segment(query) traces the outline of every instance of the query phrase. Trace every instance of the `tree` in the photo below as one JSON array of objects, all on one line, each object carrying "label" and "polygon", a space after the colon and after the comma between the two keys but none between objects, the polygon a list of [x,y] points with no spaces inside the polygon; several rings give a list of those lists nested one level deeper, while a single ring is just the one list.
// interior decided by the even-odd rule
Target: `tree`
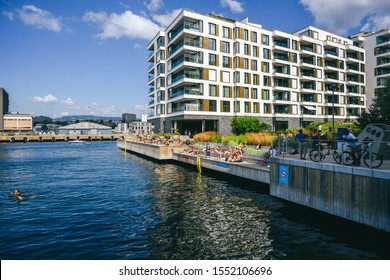
[{"label": "tree", "polygon": [[390,125],[390,78],[388,78],[386,82],[384,87],[378,89],[377,96],[373,99],[373,103],[369,106],[368,112],[363,112],[361,116],[358,121],[363,128],[368,124],[373,123],[382,123]]},{"label": "tree", "polygon": [[255,132],[255,133],[260,131],[260,123],[259,119],[255,117],[246,116],[244,117],[233,117],[231,121],[232,133],[237,135],[244,134],[248,132]]}]

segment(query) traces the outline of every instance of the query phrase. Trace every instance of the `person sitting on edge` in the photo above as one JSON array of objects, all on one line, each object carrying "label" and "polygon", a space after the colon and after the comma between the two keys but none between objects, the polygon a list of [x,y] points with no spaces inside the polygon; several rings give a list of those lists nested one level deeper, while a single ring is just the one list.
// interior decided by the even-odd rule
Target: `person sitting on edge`
[{"label": "person sitting on edge", "polygon": [[11,195],[15,195],[16,197],[19,201],[23,199],[22,196],[21,192],[19,192],[21,191],[17,189],[13,192],[11,192]]},{"label": "person sitting on edge", "polygon": [[306,140],[308,136],[307,134],[303,133],[303,130],[301,129],[299,129],[299,133],[297,134],[296,134],[295,138],[298,139],[301,148],[300,153],[301,159],[305,160],[306,158]]}]

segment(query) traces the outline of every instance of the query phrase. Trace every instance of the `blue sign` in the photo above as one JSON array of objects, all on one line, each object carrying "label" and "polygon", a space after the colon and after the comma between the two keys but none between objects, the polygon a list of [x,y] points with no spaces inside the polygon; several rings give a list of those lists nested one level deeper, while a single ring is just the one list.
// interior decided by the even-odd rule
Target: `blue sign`
[{"label": "blue sign", "polygon": [[228,163],[224,162],[217,162],[217,166],[225,168],[228,168],[229,167]]},{"label": "blue sign", "polygon": [[279,180],[280,184],[284,184],[288,185],[288,166],[283,166],[282,164],[279,168]]}]

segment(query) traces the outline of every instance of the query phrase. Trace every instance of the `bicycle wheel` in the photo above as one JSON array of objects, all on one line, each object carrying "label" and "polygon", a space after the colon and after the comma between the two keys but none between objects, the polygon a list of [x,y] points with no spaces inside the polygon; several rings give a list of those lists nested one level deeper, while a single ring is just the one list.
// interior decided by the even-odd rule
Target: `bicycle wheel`
[{"label": "bicycle wheel", "polygon": [[309,158],[314,162],[318,162],[320,160],[320,156],[321,156],[321,160],[322,159],[325,157],[317,151],[319,150],[311,150],[309,154]]},{"label": "bicycle wheel", "polygon": [[342,160],[345,165],[350,166],[354,163],[354,159],[352,153],[350,152],[344,151],[341,156]]},{"label": "bicycle wheel", "polygon": [[368,152],[366,153],[365,153],[364,157],[363,157],[365,165],[368,167],[370,167],[370,163],[372,168],[377,168],[381,166],[383,162],[383,159],[381,155],[375,153],[371,153],[371,160]]},{"label": "bicycle wheel", "polygon": [[333,158],[337,164],[340,164],[342,159],[341,158],[340,154],[336,151],[338,150],[333,150],[332,153]]}]

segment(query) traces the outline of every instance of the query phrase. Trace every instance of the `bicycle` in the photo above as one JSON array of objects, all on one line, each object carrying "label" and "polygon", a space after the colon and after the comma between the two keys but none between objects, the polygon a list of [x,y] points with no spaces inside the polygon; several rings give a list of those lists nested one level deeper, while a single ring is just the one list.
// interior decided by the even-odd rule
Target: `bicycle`
[{"label": "bicycle", "polygon": [[361,151],[357,152],[358,156],[355,160],[354,152],[350,151],[344,151],[342,154],[343,163],[348,166],[349,166],[353,165],[356,161],[359,165],[361,160],[363,157],[364,164],[368,167],[374,168],[378,168],[382,165],[383,161],[383,157],[380,155],[376,153],[370,153],[369,149],[367,144],[365,144],[363,149]]},{"label": "bicycle", "polygon": [[338,164],[342,163],[341,162],[341,156],[339,152],[337,150],[328,148],[328,151],[325,155],[322,151],[324,150],[324,148],[321,144],[320,147],[320,151],[317,149],[310,150],[309,157],[313,162],[323,161],[327,155],[328,155],[332,154],[334,161]]}]

